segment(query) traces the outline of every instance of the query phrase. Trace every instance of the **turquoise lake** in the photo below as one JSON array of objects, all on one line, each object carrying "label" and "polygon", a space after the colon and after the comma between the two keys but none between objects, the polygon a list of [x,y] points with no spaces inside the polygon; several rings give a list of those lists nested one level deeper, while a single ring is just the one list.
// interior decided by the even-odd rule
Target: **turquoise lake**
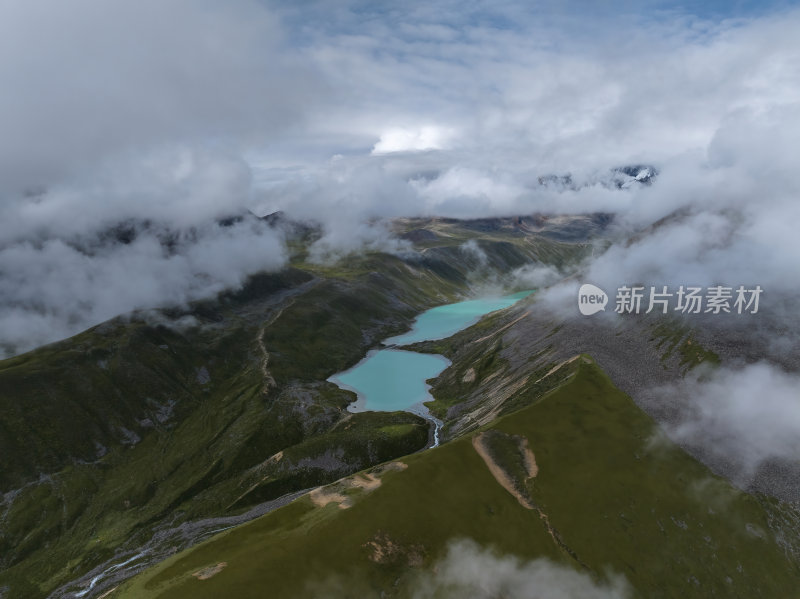
[{"label": "turquoise lake", "polygon": [[497,310],[509,307],[533,291],[523,291],[518,293],[500,297],[474,299],[436,307],[426,311],[419,316],[409,332],[401,335],[386,339],[383,344],[404,345],[424,341],[446,338],[478,321],[481,316]]},{"label": "turquoise lake", "polygon": [[[350,407],[351,411],[377,410],[384,411],[408,410],[430,418],[422,403],[431,399],[426,380],[437,376],[451,363],[441,355],[424,354],[391,348],[371,351],[359,364],[349,370],[330,377],[330,381],[357,394],[358,400]],[[384,345],[403,345],[421,341],[445,338],[473,324],[483,315],[512,305],[532,292],[525,291],[501,297],[474,299],[433,308],[421,314],[415,322],[410,332],[384,340]]]}]

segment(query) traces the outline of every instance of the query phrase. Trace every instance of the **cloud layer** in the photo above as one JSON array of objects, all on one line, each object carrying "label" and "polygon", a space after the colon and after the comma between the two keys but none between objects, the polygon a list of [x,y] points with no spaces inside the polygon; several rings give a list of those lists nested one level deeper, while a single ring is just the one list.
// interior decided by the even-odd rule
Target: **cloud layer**
[{"label": "cloud layer", "polygon": [[259,221],[247,221],[224,227],[213,223],[189,230],[147,229],[125,228],[124,234],[135,232],[135,238],[122,244],[115,238],[77,238],[71,241],[56,237],[35,242],[20,242],[0,251],[4,284],[0,290],[2,349],[12,355],[43,343],[69,336],[92,325],[135,309],[184,304],[191,300],[212,297],[226,289],[241,287],[249,273],[280,268],[285,262],[283,238]]},{"label": "cloud layer", "polygon": [[285,261],[282,237],[253,220],[224,229],[215,220],[245,212],[252,193],[252,172],[242,153],[252,142],[290,131],[316,96],[320,81],[284,47],[278,18],[255,2],[239,1],[223,7],[214,2],[127,2],[111,4],[95,0],[81,0],[68,4],[37,0],[26,3],[0,1],[0,85],[5,91],[0,98],[0,290],[0,353],[15,353],[79,332],[87,327],[129,310],[181,303],[240,285],[249,273],[280,267]]},{"label": "cloud layer", "polygon": [[[628,248],[621,241],[590,268],[596,283],[617,285],[626,280],[769,285],[769,290],[793,291],[798,250],[792,225],[799,213],[792,155],[800,129],[800,52],[795,42],[800,10],[702,17],[656,2],[599,11],[589,3],[408,3],[401,10],[365,4],[316,2],[300,9],[291,3],[248,0],[105,3],[99,0],[0,2],[0,205],[0,345],[14,352],[71,334],[114,314],[184,301],[239,283],[251,272],[282,265],[281,241],[268,228],[249,225],[222,230],[213,221],[249,209],[261,214],[280,209],[297,218],[321,221],[325,232],[311,255],[321,261],[365,248],[404,251],[404,245],[388,239],[380,220],[398,216],[478,217],[534,213],[569,214],[602,211],[617,213],[619,240],[682,208],[684,213]],[[614,166],[652,163],[661,170],[657,184],[618,190],[600,183]],[[133,243],[113,243],[105,232],[134,221],[140,232]],[[571,173],[575,187],[542,186],[540,176]],[[182,240],[165,251],[155,240],[167,229]]]}]

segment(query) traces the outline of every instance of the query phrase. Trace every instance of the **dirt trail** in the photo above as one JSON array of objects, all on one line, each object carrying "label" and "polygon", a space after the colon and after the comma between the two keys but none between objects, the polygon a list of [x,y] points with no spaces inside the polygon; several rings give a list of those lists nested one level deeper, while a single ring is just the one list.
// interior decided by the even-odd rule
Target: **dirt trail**
[{"label": "dirt trail", "polygon": [[[520,504],[527,509],[536,509],[535,505],[527,493],[523,493],[509,474],[492,458],[487,442],[487,438],[485,433],[480,433],[473,436],[472,441],[473,447],[484,462],[492,475],[499,484],[514,497],[515,497]],[[538,471],[533,454],[528,447],[526,438],[524,443],[525,451],[531,455],[525,459],[526,464],[526,469],[528,476],[526,481],[536,476]],[[527,467],[528,463],[532,467]]]},{"label": "dirt trail", "polygon": [[265,384],[264,393],[268,392],[271,388],[275,387],[276,383],[268,368],[270,357],[265,345],[264,338],[267,329],[278,320],[286,309],[292,306],[295,302],[296,297],[305,293],[318,284],[320,280],[312,279],[287,293],[286,298],[286,302],[275,311],[259,330],[256,340],[262,356],[260,367]]},{"label": "dirt trail", "polygon": [[528,316],[529,312],[525,311],[521,316],[510,322],[505,325],[499,329],[485,336],[480,338],[472,343],[479,343],[498,335],[506,330],[515,324]]},{"label": "dirt trail", "polygon": [[353,496],[343,494],[349,489],[359,489],[368,493],[380,487],[382,483],[381,475],[388,471],[398,471],[405,470],[408,466],[403,462],[395,461],[373,469],[367,472],[359,473],[341,479],[324,487],[317,488],[309,493],[309,497],[316,507],[323,507],[331,503],[337,503],[340,509],[347,509],[353,505]]},{"label": "dirt trail", "polygon": [[529,443],[527,437],[523,437],[520,446],[523,462],[526,472],[528,475],[528,479],[535,478],[538,474],[538,466],[535,459],[535,456],[529,446]]},{"label": "dirt trail", "polygon": [[556,546],[582,566],[587,567],[578,557],[576,553],[565,543],[557,529],[552,525],[546,512],[538,505],[534,501],[524,489],[524,484],[537,476],[539,470],[533,453],[526,437],[516,437],[521,460],[526,476],[525,481],[515,481],[509,473],[495,461],[490,452],[487,433],[482,432],[472,436],[472,444],[478,454],[483,460],[490,472],[498,483],[516,499],[526,509],[535,510]]},{"label": "dirt trail", "polygon": [[267,392],[277,384],[268,369],[269,359],[269,355],[264,342],[264,336],[267,328],[277,321],[283,313],[286,308],[294,304],[294,298],[291,298],[285,305],[278,309],[276,313],[262,326],[257,336],[257,343],[262,354],[261,367],[262,374],[264,381],[265,387],[264,391]]},{"label": "dirt trail", "polygon": [[220,572],[228,565],[227,562],[220,562],[215,565],[204,568],[191,574],[199,580],[206,580],[212,577]]},{"label": "dirt trail", "polygon": [[566,365],[571,363],[580,358],[580,353],[571,358],[563,361],[559,363],[555,366],[543,376],[535,382],[538,383],[556,372],[561,368]]}]

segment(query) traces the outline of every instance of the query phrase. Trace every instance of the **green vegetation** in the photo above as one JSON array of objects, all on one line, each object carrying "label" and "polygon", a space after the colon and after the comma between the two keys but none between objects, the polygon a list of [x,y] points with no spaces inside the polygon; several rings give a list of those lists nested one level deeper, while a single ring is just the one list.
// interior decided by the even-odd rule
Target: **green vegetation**
[{"label": "green vegetation", "polygon": [[536,507],[526,508],[494,476],[467,436],[432,450],[403,458],[407,468],[381,471],[379,488],[335,485],[330,493],[349,488],[347,509],[306,496],[255,521],[223,533],[152,568],[109,595],[113,598],[256,597],[313,597],[320,588],[349,597],[408,596],[418,574],[435,566],[452,538],[466,538],[522,558],[546,557],[602,579],[610,572],[624,575],[638,597],[797,597],[800,566],[781,542],[797,542],[796,531],[775,528],[786,508],[775,501],[740,492],[659,435],[656,425],[588,359],[581,359],[572,378],[538,402],[503,417],[481,430],[492,431],[491,453],[506,471],[520,470],[513,449],[525,438],[539,468],[533,478],[516,473]]},{"label": "green vegetation", "polygon": [[677,353],[680,357],[680,366],[689,370],[701,364],[706,364],[713,367],[720,365],[720,358],[716,353],[701,346],[692,332],[690,327],[673,322],[663,322],[653,327],[651,340],[657,341],[657,348],[662,351],[662,362]]},{"label": "green vegetation", "polygon": [[[275,386],[265,382],[259,343],[263,324],[250,321],[261,294],[222,298],[215,306],[205,302],[199,313],[211,324],[182,332],[140,321],[104,325],[63,343],[8,361],[0,372],[4,406],[5,456],[19,456],[4,468],[6,486],[21,486],[2,515],[0,586],[9,584],[13,596],[36,597],[77,575],[90,564],[112,558],[118,548],[148,542],[155,524],[168,518],[172,523],[236,512],[292,491],[322,484],[375,463],[418,450],[428,442],[428,423],[410,414],[359,414],[346,426],[339,426],[352,395],[320,380],[364,355],[364,332],[380,337],[413,318],[419,304],[375,305],[374,310],[358,296],[362,290],[321,282],[308,292],[290,300],[275,321],[268,321],[262,339],[269,356],[267,371]],[[281,450],[288,456],[279,466],[254,472],[259,465]],[[25,485],[25,473],[52,472],[45,479]],[[313,313],[329,315],[330,329],[308,317]],[[303,336],[316,333],[316,346],[309,342],[303,352]],[[376,434],[373,429],[395,425],[407,427]],[[414,289],[418,302],[424,296]]]},{"label": "green vegetation", "polygon": [[[422,449],[428,440],[428,423],[408,413],[349,415],[345,409],[353,395],[323,381],[329,376],[356,363],[377,341],[406,329],[421,310],[465,296],[478,277],[506,271],[547,254],[561,261],[577,258],[585,247],[546,240],[503,239],[501,234],[464,230],[457,236],[405,258],[376,253],[355,256],[324,267],[306,262],[305,242],[294,240],[292,266],[281,272],[254,276],[243,289],[186,307],[112,320],[67,340],[0,362],[0,492],[0,592],[6,599],[43,597],[113,557],[117,562],[147,546],[152,560],[193,543],[192,537],[161,544],[157,532],[204,518],[236,515],[281,495],[326,483],[362,469]],[[478,274],[457,245],[477,238],[493,269]]]},{"label": "green vegetation", "polygon": [[[451,251],[467,241],[474,240],[481,249],[492,248],[487,253],[488,260],[487,265],[502,270],[524,265],[530,260],[519,260],[520,253],[528,256],[539,262],[563,268],[576,264],[591,252],[592,247],[585,234],[572,243],[558,242],[545,235],[532,234],[531,228],[519,225],[514,219],[480,219],[469,221],[450,219],[398,219],[395,224],[395,231],[414,239],[415,246],[424,250],[438,250]],[[478,266],[477,261],[470,266]],[[464,261],[465,255],[459,256]]]}]

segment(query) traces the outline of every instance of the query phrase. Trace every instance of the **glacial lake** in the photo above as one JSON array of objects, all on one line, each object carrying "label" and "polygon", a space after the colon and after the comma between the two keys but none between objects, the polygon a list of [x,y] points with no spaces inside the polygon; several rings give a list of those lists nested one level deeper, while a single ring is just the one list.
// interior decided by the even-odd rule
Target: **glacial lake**
[{"label": "glacial lake", "polygon": [[[333,376],[328,379],[342,388],[354,391],[359,399],[349,407],[350,411],[389,411],[404,410],[413,412],[435,421],[422,403],[431,399],[426,380],[438,376],[451,362],[441,355],[419,353],[391,348],[370,351],[364,359],[351,369]],[[445,338],[475,323],[481,316],[497,310],[509,307],[533,291],[525,291],[501,297],[475,299],[436,307],[421,314],[409,332],[384,340],[384,345],[402,345],[423,341]]]}]

